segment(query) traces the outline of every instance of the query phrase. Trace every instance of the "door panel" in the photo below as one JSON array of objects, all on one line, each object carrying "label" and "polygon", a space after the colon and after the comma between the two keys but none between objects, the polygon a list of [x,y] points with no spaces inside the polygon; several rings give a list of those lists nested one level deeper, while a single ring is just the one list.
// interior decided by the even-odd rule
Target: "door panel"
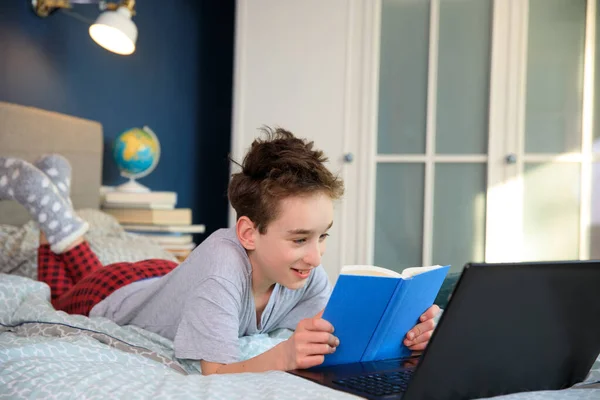
[{"label": "door panel", "polygon": [[579,163],[549,163],[526,163],[523,176],[524,187],[523,196],[523,244],[521,257],[523,261],[550,260],[568,260],[577,259],[579,255],[580,199],[580,175],[581,169]]},{"label": "door panel", "polygon": [[485,239],[485,222],[486,182],[487,172],[485,163],[437,163],[435,174],[435,192],[433,222],[433,229],[432,264],[451,264],[451,272],[460,272],[467,261],[480,262],[484,261]]},{"label": "door panel", "polygon": [[427,93],[429,26],[429,15],[430,9],[428,1],[398,0],[384,0],[382,4],[380,51],[380,73],[378,123],[378,141],[377,151],[381,154],[423,154],[425,150],[425,129],[427,106]]},{"label": "door panel", "polygon": [[423,163],[413,164],[384,164],[378,164],[377,173],[374,256],[374,264],[400,272],[407,267],[421,266],[422,262],[423,233],[424,179],[424,167]]},{"label": "door panel", "polygon": [[581,148],[581,133],[583,98],[583,78],[586,8],[586,0],[529,0],[529,20],[527,62],[526,109],[525,120],[525,153],[548,153],[579,152]]},{"label": "door panel", "polygon": [[439,154],[487,154],[488,144],[487,135],[488,123],[491,31],[491,22],[492,0],[487,0],[440,1],[439,36],[439,46],[437,82],[436,151]]}]

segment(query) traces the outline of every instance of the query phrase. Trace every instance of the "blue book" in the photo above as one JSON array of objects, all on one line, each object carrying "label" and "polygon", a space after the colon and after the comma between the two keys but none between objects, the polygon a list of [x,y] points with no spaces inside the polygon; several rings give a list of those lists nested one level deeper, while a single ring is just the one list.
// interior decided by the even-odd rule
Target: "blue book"
[{"label": "blue book", "polygon": [[349,266],[343,268],[322,317],[333,325],[340,343],[335,353],[325,356],[323,366],[407,357],[411,352],[403,343],[406,333],[417,324],[420,317],[433,303],[449,270],[449,266],[440,266],[413,268],[405,269],[402,274],[383,268],[371,266]]}]

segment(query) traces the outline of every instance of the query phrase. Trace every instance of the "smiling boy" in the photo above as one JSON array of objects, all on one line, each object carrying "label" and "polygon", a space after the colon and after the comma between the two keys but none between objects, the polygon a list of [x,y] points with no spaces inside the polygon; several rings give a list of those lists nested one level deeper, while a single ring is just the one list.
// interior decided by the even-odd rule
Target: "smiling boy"
[{"label": "smiling boy", "polygon": [[[54,226],[40,224],[42,234],[38,265],[40,279],[50,285],[54,307],[68,312],[110,319],[121,325],[135,325],[173,340],[176,358],[198,360],[203,374],[249,372],[306,368],[318,365],[340,345],[332,325],[320,317],[332,290],[321,262],[329,230],[333,223],[333,202],[343,195],[343,182],[325,167],[326,157],[309,142],[297,138],[289,131],[264,129],[265,138],[254,141],[241,166],[242,170],[232,176],[228,193],[230,201],[238,216],[235,228],[218,230],[199,245],[181,265],[177,266],[164,260],[151,260],[102,266],[83,238],[88,224],[74,218],[66,194],[64,198],[41,171],[21,160],[0,160],[0,175],[16,177],[14,183],[22,192],[0,189],[0,197],[11,197],[25,204],[33,197],[54,196],[52,209],[59,207]],[[239,337],[270,332],[281,328],[295,330],[290,338],[262,354],[248,360],[240,361]],[[431,336],[438,307],[433,305],[421,318],[420,322],[407,334],[403,342],[413,350],[423,350]],[[50,236],[55,231],[65,232],[63,236]]]},{"label": "smiling boy", "polygon": [[[243,362],[229,362],[217,354],[212,357],[201,357],[203,373],[215,373],[261,371],[272,369],[286,370],[311,367],[322,363],[324,355],[334,352],[339,342],[330,323],[320,318],[320,312],[324,309],[331,291],[325,272],[321,265],[321,257],[325,251],[328,232],[333,223],[333,201],[343,195],[343,183],[323,165],[327,160],[321,151],[313,150],[313,144],[297,138],[283,129],[266,132],[268,138],[254,142],[242,165],[242,171],[234,175],[229,188],[229,199],[237,214],[235,236],[242,248],[241,257],[251,272],[251,280],[246,283],[251,287],[255,310],[256,328],[264,333],[279,328],[296,329],[291,338],[259,356]],[[438,310],[435,306],[424,315],[421,323],[410,332],[406,343],[416,349],[423,349],[432,333],[433,319]],[[236,339],[233,318],[230,330],[230,345],[233,349]]]}]

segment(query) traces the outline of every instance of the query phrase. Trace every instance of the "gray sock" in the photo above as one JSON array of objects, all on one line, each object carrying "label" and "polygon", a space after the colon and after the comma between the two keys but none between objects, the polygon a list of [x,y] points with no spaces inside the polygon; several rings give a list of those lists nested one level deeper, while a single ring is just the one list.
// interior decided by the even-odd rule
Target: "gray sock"
[{"label": "gray sock", "polygon": [[59,190],[42,171],[26,161],[14,158],[8,158],[0,157],[0,199],[14,199],[26,208],[45,234],[53,252],[58,253],[64,252],[70,244],[86,233],[89,227],[87,223],[76,215],[68,202],[60,195]]},{"label": "gray sock", "polygon": [[72,168],[68,160],[63,156],[59,154],[44,154],[33,163],[36,167],[46,174],[58,189],[63,198],[72,204],[70,197],[71,180],[72,172]]}]

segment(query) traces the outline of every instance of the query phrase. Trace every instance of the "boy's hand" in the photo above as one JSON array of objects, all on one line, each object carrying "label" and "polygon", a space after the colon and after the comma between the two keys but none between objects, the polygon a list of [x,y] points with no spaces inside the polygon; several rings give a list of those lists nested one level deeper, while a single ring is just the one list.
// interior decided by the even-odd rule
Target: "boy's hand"
[{"label": "boy's hand", "polygon": [[321,313],[315,317],[306,319],[299,322],[294,333],[289,339],[282,343],[284,351],[285,370],[300,369],[309,368],[323,363],[324,359],[324,355],[333,353],[339,344],[339,339],[332,334],[334,330],[333,326],[327,321],[321,318]]},{"label": "boy's hand", "polygon": [[439,314],[440,308],[434,304],[420,317],[418,324],[407,333],[404,343],[410,350],[416,351],[425,349],[433,333],[435,326],[435,322],[434,318]]}]

